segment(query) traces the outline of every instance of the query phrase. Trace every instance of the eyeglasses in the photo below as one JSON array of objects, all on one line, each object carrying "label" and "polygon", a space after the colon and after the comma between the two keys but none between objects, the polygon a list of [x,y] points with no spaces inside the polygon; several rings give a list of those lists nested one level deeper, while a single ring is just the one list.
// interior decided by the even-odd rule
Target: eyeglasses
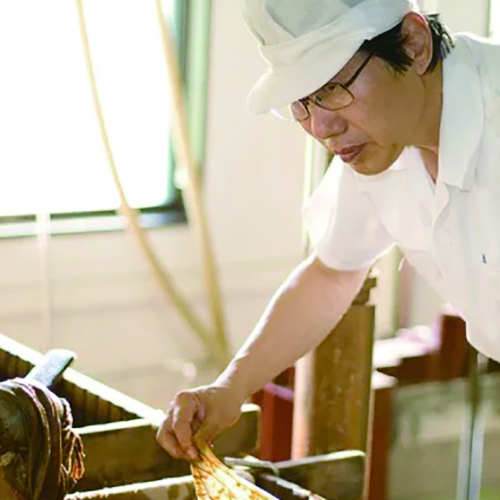
[{"label": "eyeglasses", "polygon": [[356,99],[348,88],[355,80],[370,60],[373,54],[370,54],[363,63],[348,81],[344,84],[336,82],[330,82],[317,91],[310,95],[281,108],[274,108],[270,111],[276,116],[287,121],[296,121],[301,122],[310,117],[309,106],[311,103],[323,109],[331,111],[336,111],[344,108],[350,105]]}]

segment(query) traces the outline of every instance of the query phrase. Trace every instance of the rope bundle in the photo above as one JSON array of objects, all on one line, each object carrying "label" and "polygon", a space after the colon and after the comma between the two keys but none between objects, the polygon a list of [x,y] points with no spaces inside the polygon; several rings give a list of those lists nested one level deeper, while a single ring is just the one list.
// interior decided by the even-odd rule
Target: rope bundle
[{"label": "rope bundle", "polygon": [[26,500],[63,500],[66,495],[82,476],[84,471],[83,458],[83,447],[80,437],[73,431],[71,410],[67,401],[56,396],[45,387],[19,379],[14,379],[0,383],[0,462],[6,481]]}]

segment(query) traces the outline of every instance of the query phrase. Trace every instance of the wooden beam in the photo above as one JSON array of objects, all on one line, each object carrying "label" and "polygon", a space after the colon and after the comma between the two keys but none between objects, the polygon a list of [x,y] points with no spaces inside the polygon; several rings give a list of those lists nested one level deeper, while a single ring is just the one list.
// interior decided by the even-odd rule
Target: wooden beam
[{"label": "wooden beam", "polygon": [[322,498],[308,490],[281,478],[267,474],[262,474],[257,477],[256,484],[281,500],[322,500]]},{"label": "wooden beam", "polygon": [[325,455],[310,457],[298,460],[293,460],[275,463],[281,478],[288,481],[328,499],[339,499],[352,500],[360,498],[363,490],[365,467],[365,453],[358,451],[343,451]]},{"label": "wooden beam", "polygon": [[195,494],[191,476],[185,476],[183,477],[171,478],[158,481],[135,484],[131,484],[119,487],[102,489],[91,491],[74,493],[66,496],[65,500],[195,500]]},{"label": "wooden beam", "polygon": [[[86,473],[79,486],[84,490],[89,490],[121,485],[125,482],[132,483],[158,480],[158,479],[189,474],[188,462],[173,459],[156,442],[156,428],[146,419],[135,420],[101,425],[89,426],[78,430],[82,438],[86,455],[85,462]],[[257,405],[245,404],[242,410],[242,416],[235,426],[220,435],[215,441],[215,452],[220,456],[248,454],[254,451],[257,445],[259,412]]]},{"label": "wooden beam", "polygon": [[252,400],[260,406],[262,413],[260,433],[260,442],[258,452],[258,457],[262,460],[277,461],[286,460],[291,457],[291,441],[293,422],[293,389],[288,387],[284,387],[274,383],[267,383],[264,388],[253,396]]},{"label": "wooden beam", "polygon": [[[55,394],[68,400],[72,409],[75,427],[83,427],[88,425],[141,418],[154,418],[157,410],[72,369],[68,368],[64,373],[60,381],[52,389]],[[44,355],[0,333],[0,380],[26,376],[33,367],[44,358]]]},{"label": "wooden beam", "polygon": [[372,377],[372,413],[370,435],[367,458],[368,469],[365,478],[367,482],[368,500],[386,500],[389,494],[388,487],[391,442],[393,435],[393,416],[394,412],[393,401],[394,390],[397,385],[396,379],[375,371]]},{"label": "wooden beam", "polygon": [[[375,272],[372,272],[348,311],[336,327],[317,349],[300,360],[296,366],[294,401],[294,416],[292,446],[292,459],[323,454],[344,450],[359,450],[365,452],[367,447],[370,412],[373,343],[374,339],[375,307],[369,304],[371,290],[376,284]],[[366,479],[355,485],[361,491],[359,498],[365,493]],[[322,478],[326,485],[332,478]],[[317,492],[317,486],[307,488]]]},{"label": "wooden beam", "polygon": [[[364,453],[347,451],[329,455],[295,461],[277,462],[276,466],[280,474],[279,478],[266,474],[255,474],[256,484],[262,487],[282,500],[308,500],[314,495],[320,495],[332,500],[353,500],[359,497],[364,468]],[[79,491],[65,498],[68,500],[195,500],[194,491],[191,476],[181,476],[154,481],[86,491],[78,485]]]},{"label": "wooden beam", "polygon": [[354,305],[345,315],[339,324],[321,345],[313,352],[301,359],[297,365],[295,395],[292,457],[297,458],[349,449],[366,450],[369,415],[370,385],[372,370],[372,358],[374,319],[374,305]]}]

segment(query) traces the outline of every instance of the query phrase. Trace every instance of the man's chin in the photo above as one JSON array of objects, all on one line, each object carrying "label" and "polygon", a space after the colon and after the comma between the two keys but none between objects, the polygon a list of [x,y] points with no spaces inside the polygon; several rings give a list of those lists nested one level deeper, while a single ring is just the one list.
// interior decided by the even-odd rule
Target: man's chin
[{"label": "man's chin", "polygon": [[373,176],[381,173],[387,170],[393,163],[392,159],[386,158],[381,155],[373,154],[372,151],[364,151],[362,155],[350,162],[349,166],[358,173],[362,175]]},{"label": "man's chin", "polygon": [[388,169],[390,165],[386,166],[375,165],[371,164],[363,163],[360,162],[358,163],[349,164],[350,167],[358,173],[362,175],[371,176],[377,175],[383,172]]}]

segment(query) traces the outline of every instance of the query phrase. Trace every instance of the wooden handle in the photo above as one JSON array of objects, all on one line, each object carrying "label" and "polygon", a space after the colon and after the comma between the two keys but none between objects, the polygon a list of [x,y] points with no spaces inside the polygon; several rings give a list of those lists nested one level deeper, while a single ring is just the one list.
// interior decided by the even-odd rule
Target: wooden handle
[{"label": "wooden handle", "polygon": [[52,387],[57,382],[64,372],[76,358],[76,354],[70,350],[58,349],[54,349],[47,352],[42,360],[34,366],[25,378],[26,381],[34,381],[39,383],[48,388]]}]

